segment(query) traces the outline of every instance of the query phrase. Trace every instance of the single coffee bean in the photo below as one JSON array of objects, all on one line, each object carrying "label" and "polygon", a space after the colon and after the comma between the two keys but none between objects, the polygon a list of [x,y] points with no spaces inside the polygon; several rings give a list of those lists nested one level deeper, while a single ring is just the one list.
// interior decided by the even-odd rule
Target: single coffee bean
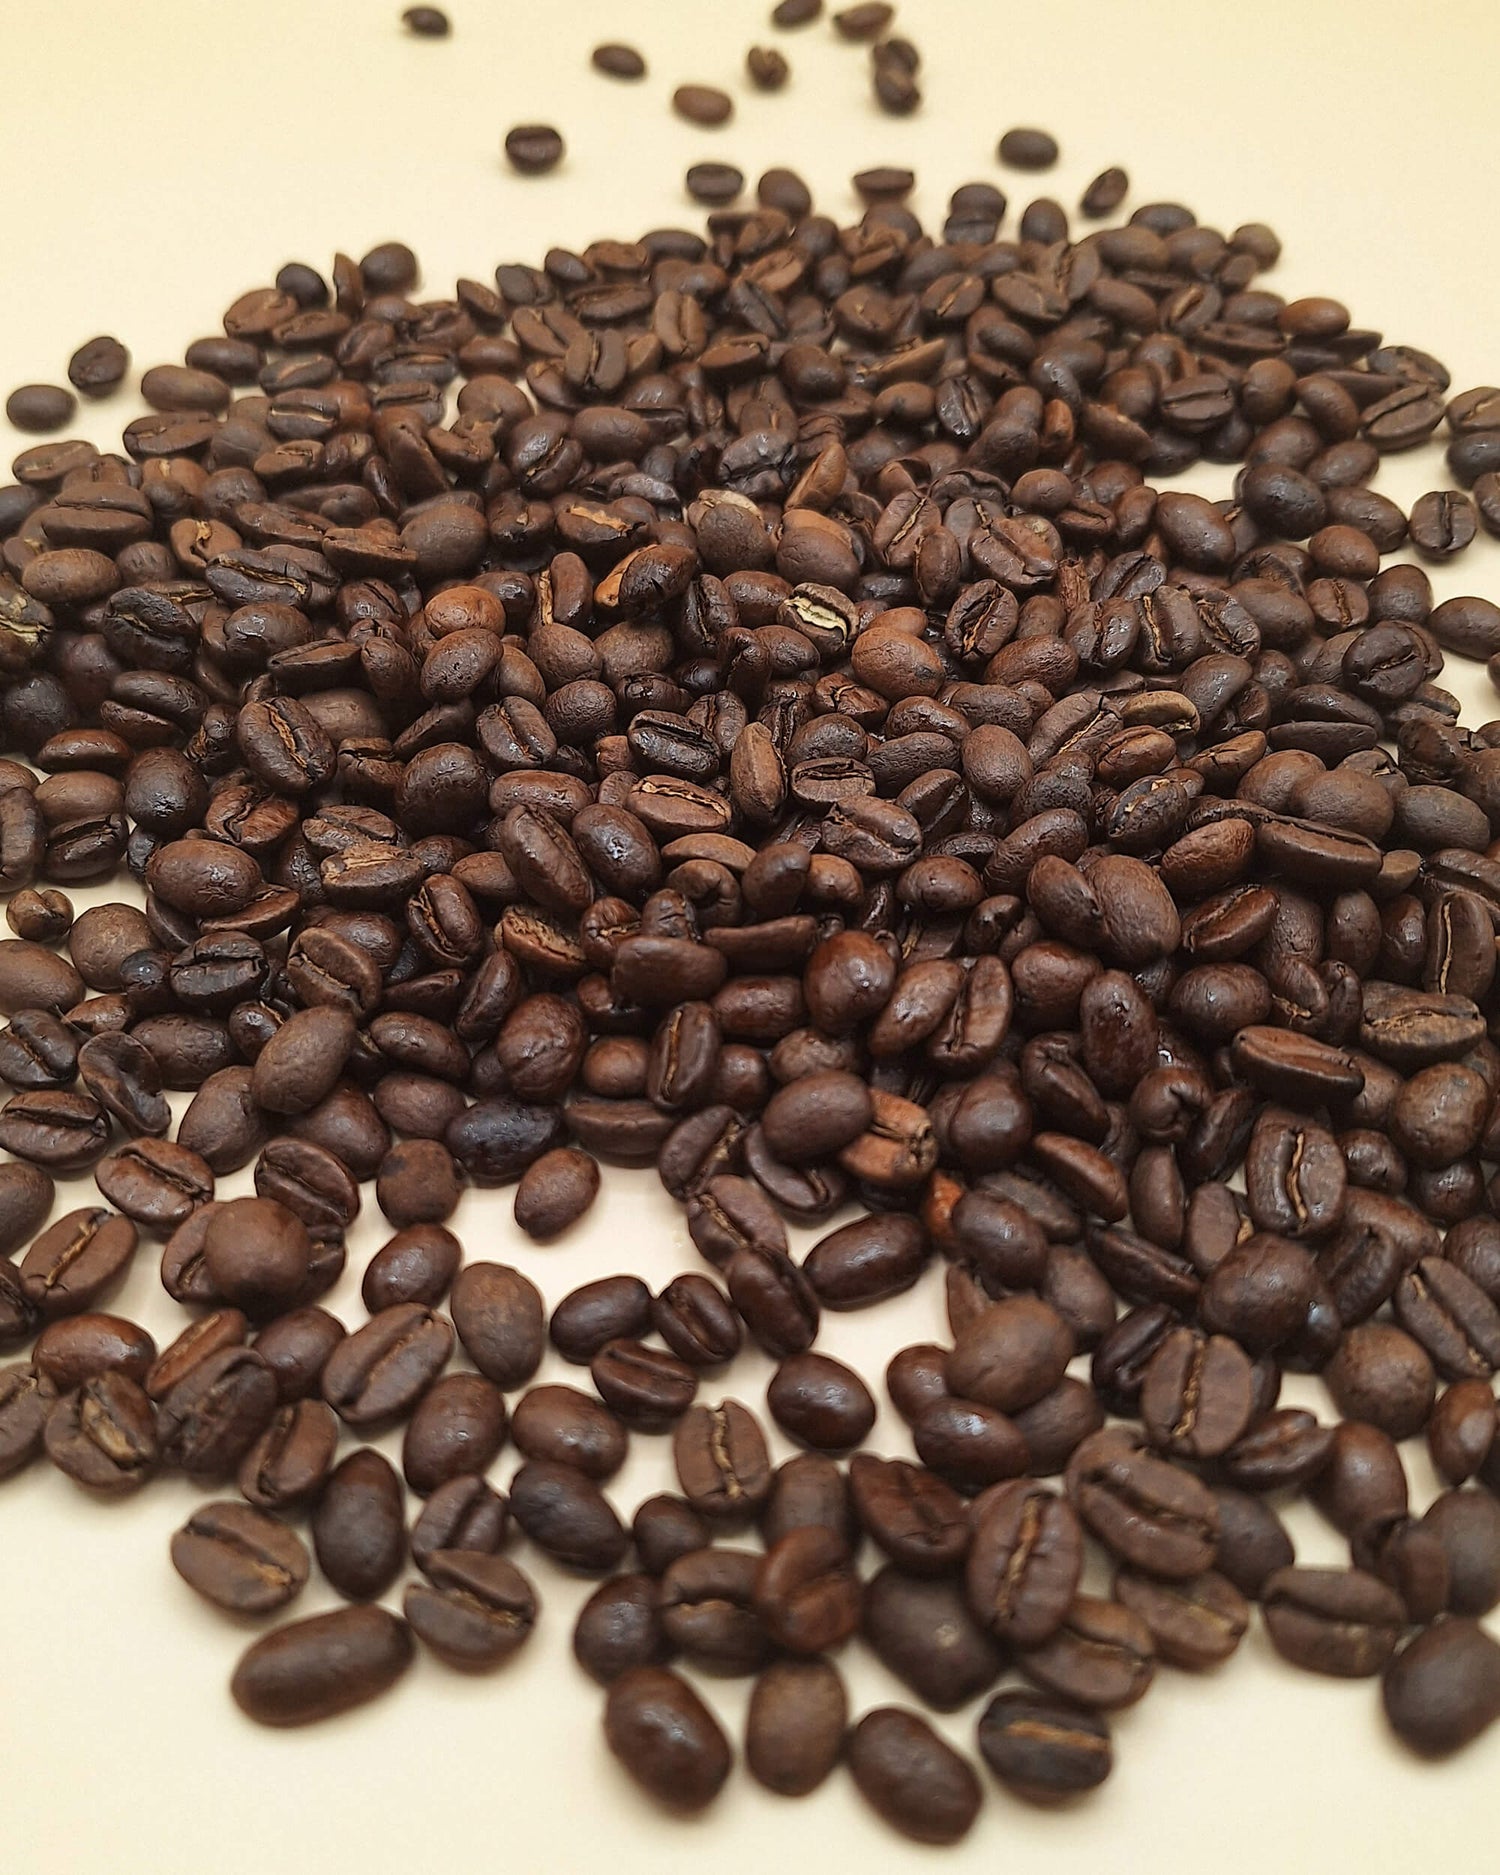
[{"label": "single coffee bean", "polygon": [[440,1550],[448,1549],[495,1554],[502,1550],[508,1529],[508,1506],[506,1500],[480,1477],[466,1473],[438,1487],[425,1502],[410,1532],[411,1557],[419,1568],[425,1569],[428,1561]]},{"label": "single coffee bean", "polygon": [[1500,1718],[1500,1646],[1473,1620],[1454,1616],[1440,1621],[1417,1635],[1386,1665],[1382,1690],[1385,1712],[1394,1731],[1412,1750],[1429,1757],[1445,1756],[1469,1743]]},{"label": "single coffee bean", "polygon": [[889,1706],[874,1709],[864,1715],[848,1736],[845,1755],[856,1785],[873,1810],[900,1833],[923,1843],[948,1844],[965,1837],[975,1822],[983,1797],[974,1771],[920,1716],[907,1710]]},{"label": "single coffee bean", "polygon": [[673,1457],[682,1491],[693,1508],[715,1523],[731,1524],[749,1519],[763,1504],[771,1486],[771,1471],[764,1436],[753,1414],[737,1401],[727,1400],[714,1408],[696,1403],[678,1419],[673,1435]]},{"label": "single coffee bean", "polygon": [[782,1796],[805,1796],[826,1780],[842,1752],[848,1717],[848,1694],[835,1666],[824,1660],[784,1660],[771,1663],[757,1677],[748,1706],[745,1747],[746,1763],[753,1776],[768,1789]]},{"label": "single coffee bean", "polygon": [[506,1390],[522,1385],[537,1371],[545,1345],[546,1315],[542,1296],[525,1276],[506,1265],[482,1262],[465,1265],[453,1283],[450,1305],[454,1324],[462,1346],[478,1370]]},{"label": "single coffee bean", "polygon": [[662,1666],[642,1666],[623,1673],[610,1687],[604,1714],[605,1737],[610,1748],[630,1776],[652,1797],[670,1808],[693,1812],[705,1808],[719,1793],[729,1774],[733,1754],[724,1733],[703,1701],[684,1679]]},{"label": "single coffee bean", "polygon": [[1311,1671],[1342,1677],[1368,1677],[1380,1672],[1391,1656],[1406,1622],[1404,1609],[1394,1591],[1366,1571],[1292,1567],[1277,1571],[1261,1589],[1267,1629],[1275,1648],[1292,1664]]},{"label": "single coffee bean", "polygon": [[549,125],[519,125],[507,132],[504,141],[505,153],[513,168],[522,174],[531,175],[545,173],[556,167],[564,153],[564,142],[559,133]]},{"label": "single coffee bean", "polygon": [[268,1426],[242,1458],[237,1473],[238,1488],[249,1503],[261,1510],[292,1509],[309,1502],[320,1493],[333,1468],[338,1436],[337,1419],[321,1400],[301,1399],[280,1406]]},{"label": "single coffee bean", "polygon": [[905,1575],[888,1565],[866,1583],[861,1632],[880,1660],[930,1706],[941,1711],[953,1711],[995,1683],[1007,1661],[1000,1645],[973,1617],[960,1585],[952,1579],[921,1579]]},{"label": "single coffee bean", "polygon": [[573,1652],[580,1665],[600,1684],[607,1686],[631,1668],[662,1664],[670,1652],[658,1613],[656,1581],[650,1574],[633,1573],[612,1577],[595,1590],[582,1607],[574,1628]]},{"label": "single coffee bean", "polygon": [[715,127],[727,122],[733,113],[733,104],[728,94],[714,87],[697,84],[685,84],[676,88],[672,95],[672,106],[678,115],[699,127]]},{"label": "single coffee bean", "polygon": [[863,1382],[852,1369],[826,1355],[809,1352],[793,1355],[779,1365],[767,1389],[767,1405],[775,1422],[795,1441],[821,1451],[844,1452],[862,1443],[875,1423],[875,1404]]},{"label": "single coffee bean", "polygon": [[611,1506],[589,1477],[571,1465],[530,1459],[517,1470],[510,1487],[510,1508],[525,1534],[560,1565],[582,1574],[603,1574],[615,1569],[628,1547],[628,1534]]},{"label": "single coffee bean", "polygon": [[[130,1267],[139,1239],[134,1223],[101,1207],[85,1207],[65,1214],[35,1238],[19,1265],[22,1290],[44,1320],[53,1320],[95,1308],[118,1284]],[[47,1196],[50,1204],[51,1188],[48,1180]]]},{"label": "single coffee bean", "polygon": [[52,1179],[40,1167],[22,1163],[0,1164],[0,1256],[11,1256],[39,1230],[51,1210],[55,1189]]},{"label": "single coffee bean", "polygon": [[445,1318],[418,1304],[405,1304],[383,1311],[335,1346],[324,1365],[321,1382],[323,1396],[346,1424],[358,1430],[386,1423],[409,1412],[443,1368],[453,1347],[454,1331]]},{"label": "single coffee bean", "polygon": [[508,1421],[504,1397],[494,1383],[477,1374],[455,1372],[440,1376],[417,1404],[407,1424],[402,1450],[402,1472],[410,1489],[424,1496],[460,1474],[485,1472],[504,1442]]},{"label": "single coffee bean", "polygon": [[519,1568],[501,1555],[461,1550],[440,1550],[430,1555],[423,1569],[429,1581],[409,1583],[403,1598],[403,1613],[412,1631],[443,1663],[466,1672],[488,1671],[507,1660],[530,1636],[538,1615],[538,1600],[532,1584]]},{"label": "single coffee bean", "polygon": [[972,1511],[973,1537],[967,1560],[965,1580],[970,1607],[982,1624],[1002,1641],[1021,1648],[1041,1644],[1062,1625],[1077,1589],[1083,1564],[1083,1537],[1076,1512],[1066,1500],[1029,1481],[996,1484],[976,1501]]},{"label": "single coffee bean", "polygon": [[617,43],[607,43],[596,46],[591,54],[591,62],[595,68],[606,75],[622,79],[631,80],[645,76],[647,69],[646,61],[634,47]]},{"label": "single coffee bean", "polygon": [[951,1573],[962,1563],[970,1545],[971,1523],[962,1498],[943,1480],[906,1460],[885,1460],[866,1452],[857,1452],[850,1461],[849,1480],[855,1508],[863,1529],[900,1570],[914,1576],[938,1576]]},{"label": "single coffee bean", "polygon": [[996,1694],[979,1717],[977,1743],[987,1765],[1009,1790],[1029,1801],[1045,1804],[1066,1800],[1098,1787],[1108,1776],[1114,1763],[1108,1722],[1102,1714],[1051,1695],[1023,1689]]},{"label": "single coffee bean", "polygon": [[0,1369],[0,1480],[10,1477],[30,1464],[42,1451],[46,1424],[58,1394],[55,1386],[30,1363],[14,1363]]},{"label": "single coffee bean", "polygon": [[534,1241],[548,1242],[575,1224],[591,1206],[599,1190],[600,1176],[598,1164],[591,1156],[573,1147],[560,1147],[542,1154],[521,1175],[514,1202],[515,1223]]},{"label": "single coffee bean", "polygon": [[54,1465],[73,1481],[103,1496],[115,1497],[131,1493],[147,1483],[157,1467],[160,1453],[155,1410],[138,1382],[117,1371],[107,1371],[85,1381],[81,1387],[56,1399],[47,1419],[44,1434],[45,1452]]},{"label": "single coffee bean", "polygon": [[513,1441],[527,1457],[573,1465],[590,1478],[601,1481],[617,1472],[627,1456],[628,1434],[618,1417],[602,1402],[572,1387],[552,1384],[531,1387],[516,1404],[511,1427]]},{"label": "single coffee bean", "polygon": [[801,1656],[819,1654],[836,1647],[858,1628],[862,1602],[860,1578],[849,1552],[838,1536],[823,1528],[808,1526],[785,1533],[769,1548],[755,1570],[753,1608],[773,1643]]},{"label": "single coffee bean", "polygon": [[411,1664],[414,1652],[410,1631],[403,1621],[375,1605],[340,1609],[289,1624],[255,1641],[242,1657],[231,1680],[231,1693],[246,1715],[260,1723],[281,1726],[299,1725],[330,1717],[364,1703],[390,1688]]},{"label": "single coffee bean", "polygon": [[286,1606],[306,1584],[311,1563],[305,1547],[294,1531],[261,1509],[231,1501],[202,1505],[171,1538],[172,1565],[189,1585],[213,1604],[236,1614],[265,1614]]}]

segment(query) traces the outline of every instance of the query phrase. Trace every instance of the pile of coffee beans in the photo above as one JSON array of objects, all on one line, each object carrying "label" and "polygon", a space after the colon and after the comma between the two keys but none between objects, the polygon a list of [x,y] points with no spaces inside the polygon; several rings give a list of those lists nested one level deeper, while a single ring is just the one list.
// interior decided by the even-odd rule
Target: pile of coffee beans
[{"label": "pile of coffee beans", "polygon": [[[1500,722],[1461,728],[1444,657],[1500,657],[1500,606],[1434,595],[1403,546],[1461,547],[1469,497],[1446,492],[1419,529],[1373,485],[1383,455],[1447,434],[1449,466],[1493,526],[1500,390],[1452,391],[1437,359],[1354,324],[1343,304],[1257,285],[1278,244],[1260,224],[1224,235],[1167,202],[1074,241],[1057,203],[1033,203],[1007,236],[998,190],[966,184],[933,235],[881,184],[862,219],[840,228],[781,170],[753,210],[514,264],[429,300],[399,243],[246,291],[179,367],[155,369],[118,454],[72,439],[23,449],[0,497],[0,870],[13,937],[0,942],[0,1349],[0,1474],[44,1457],[85,1491],[116,1497],[174,1469],[210,1494],[172,1541],[172,1563],[198,1594],[240,1616],[284,1611],[317,1571],[351,1604],[256,1639],[232,1680],[244,1711],[277,1726],[323,1718],[391,1687],[421,1646],[458,1670],[493,1669],[527,1642],[541,1601],[507,1543],[599,1580],[574,1637],[619,1761],[665,1804],[706,1805],[735,1755],[709,1706],[672,1664],[754,1678],[744,1759],[768,1790],[801,1795],[843,1763],[875,1810],[920,1841],[961,1837],[982,1804],[977,1771],[913,1708],[851,1713],[837,1655],[857,1638],[932,1709],[980,1701],[978,1756],[1011,1792],[1044,1803],[1095,1788],[1111,1770],[1111,1719],[1164,1677],[1224,1662],[1261,1610],[1271,1643],[1296,1668],[1383,1681],[1390,1724],[1419,1752],[1451,1751],[1500,1717],[1500,1647],[1478,1623],[1500,1601],[1500,1048]],[[628,1271],[547,1301],[520,1269],[468,1256],[449,1226],[465,1186],[514,1186],[518,1228],[551,1240],[594,1202],[602,1162],[655,1167],[703,1259],[655,1292]],[[883,1378],[911,1448],[870,1451],[875,1382],[817,1349],[821,1319],[942,1281],[952,1335],[899,1352]],[[368,1183],[393,1233],[362,1273],[367,1319],[351,1330],[323,1307]],[[166,1347],[107,1305],[142,1253],[186,1318]],[[625,1512],[607,1493],[634,1439],[669,1440],[678,1488]],[[1303,1492],[1350,1546],[1347,1568],[1299,1567],[1278,1507]],[[748,1347],[770,1358],[763,1413],[802,1451],[774,1465],[759,1402],[722,1396],[723,1369]],[[1240,464],[1232,500],[1154,488],[1199,461]],[[1414,1507],[1400,1441],[1423,1437],[1446,1488]],[[75,914],[68,892],[125,868],[132,895]],[[1284,1374],[1322,1376],[1328,1412],[1278,1404]],[[54,1216],[54,1180],[86,1174],[100,1197]],[[400,1471],[366,1440],[404,1423]],[[549,1343],[580,1384],[536,1382]],[[889,8],[856,7],[840,29],[865,38]],[[255,1196],[218,1198],[218,1181],[251,1166]]]}]

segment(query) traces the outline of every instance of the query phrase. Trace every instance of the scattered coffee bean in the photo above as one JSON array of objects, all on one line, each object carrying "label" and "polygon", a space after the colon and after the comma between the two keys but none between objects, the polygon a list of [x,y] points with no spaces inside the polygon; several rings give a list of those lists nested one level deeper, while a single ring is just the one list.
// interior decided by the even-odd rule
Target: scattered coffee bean
[{"label": "scattered coffee bean", "polygon": [[512,167],[524,175],[543,174],[555,168],[564,154],[564,141],[552,125],[519,125],[507,132],[504,141],[505,153]]},{"label": "scattered coffee bean", "polygon": [[702,127],[722,126],[733,115],[733,103],[728,94],[714,87],[700,84],[686,84],[677,87],[672,96],[672,105],[677,114],[688,121]]},{"label": "scattered coffee bean", "polygon": [[605,43],[595,47],[591,55],[591,62],[596,69],[608,76],[628,80],[638,79],[646,75],[647,65],[642,55],[633,46],[617,43]]}]

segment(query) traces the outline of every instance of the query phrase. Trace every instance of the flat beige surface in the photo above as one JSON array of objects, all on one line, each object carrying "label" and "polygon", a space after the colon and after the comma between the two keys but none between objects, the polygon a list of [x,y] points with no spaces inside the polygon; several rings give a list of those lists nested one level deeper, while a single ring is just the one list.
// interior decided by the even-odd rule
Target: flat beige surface
[{"label": "flat beige surface", "polygon": [[[801,168],[830,212],[851,212],[849,172],[883,160],[915,167],[922,211],[937,216],[953,184],[987,176],[1024,202],[1028,179],[995,170],[995,137],[1014,122],[1044,123],[1062,139],[1063,164],[1037,185],[1070,204],[1097,169],[1118,161],[1132,173],[1132,203],[1175,196],[1220,227],[1269,219],[1286,240],[1279,289],[1341,294],[1360,321],[1444,356],[1459,388],[1500,370],[1496,330],[1499,10],[1475,0],[1420,15],[1392,0],[1100,5],[904,4],[900,23],[924,51],[925,110],[905,123],[879,117],[867,99],[866,56],[819,26],[776,38],[795,68],[786,91],[766,99],[739,85],[745,47],[770,40],[767,0],[701,5],[453,0],[450,41],[414,42],[398,29],[399,0],[0,1],[0,172],[5,188],[0,384],[60,379],[70,350],[95,331],[117,332],[143,366],[177,357],[233,297],[295,254],[317,263],[398,236],[420,251],[430,292],[547,247],[694,218],[679,177],[700,156]],[[1442,1768],[1419,1767],[1388,1743],[1372,1689],[1294,1676],[1256,1634],[1222,1673],[1201,1680],[1169,1671],[1117,1728],[1117,1773],[1101,1795],[1065,1815],[1036,1814],[992,1787],[982,1823],[957,1852],[919,1851],[878,1828],[840,1777],[805,1804],[780,1804],[737,1776],[709,1822],[674,1824],[640,1802],[603,1750],[597,1689],[570,1662],[568,1637],[585,1588],[534,1562],[547,1616],[526,1654],[496,1678],[469,1684],[423,1661],[391,1699],[320,1731],[269,1735],[238,1719],[225,1686],[245,1633],[203,1608],[170,1571],[165,1544],[194,1497],[172,1480],[117,1508],[96,1508],[41,1466],[0,1493],[0,1867],[17,1875],[240,1875],[275,1867],[386,1875],[447,1867],[543,1875],[583,1868],[729,1875],[810,1865],[1048,1871],[1400,1869],[1492,1860],[1499,1739]],[[472,1255],[515,1260],[555,1299],[581,1280],[627,1267],[655,1282],[697,1261],[674,1209],[646,1175],[615,1173],[584,1231],[544,1252],[517,1238],[506,1193],[468,1194],[456,1221]],[[936,1277],[900,1305],[828,1322],[823,1343],[876,1375],[895,1347],[942,1331]],[[570,154],[550,180],[514,178],[497,154],[506,128],[541,117],[559,124]],[[670,89],[688,79],[730,85],[739,101],[729,128],[697,132],[667,112]],[[148,1249],[116,1306],[166,1336],[176,1331]],[[642,85],[609,83],[587,66],[593,43],[629,36],[652,65]],[[668,1480],[664,1442],[642,1438],[613,1495],[626,1507]],[[1440,593],[1500,589],[1500,552],[1487,542],[1434,579]],[[1392,462],[1379,486],[1405,501],[1439,480],[1433,453]],[[706,1389],[761,1405],[769,1363],[750,1355]],[[847,1662],[858,1705],[905,1697],[897,1683],[862,1655]],[[139,406],[126,394],[84,412],[83,431],[106,447]],[[1449,667],[1470,721],[1496,710],[1482,669]],[[1339,1561],[1341,1545],[1310,1516],[1294,1522],[1303,1561]],[[706,1689],[733,1732],[743,1723],[744,1685]],[[383,1238],[380,1218],[362,1217],[351,1239],[353,1271]],[[907,1437],[887,1408],[874,1443],[904,1452]],[[349,1320],[359,1319],[356,1273],[334,1298]],[[973,1710],[941,1723],[970,1747]],[[1287,1392],[1325,1407],[1316,1383]],[[1220,494],[1226,470],[1192,484]],[[26,442],[0,427],[4,457]]]}]

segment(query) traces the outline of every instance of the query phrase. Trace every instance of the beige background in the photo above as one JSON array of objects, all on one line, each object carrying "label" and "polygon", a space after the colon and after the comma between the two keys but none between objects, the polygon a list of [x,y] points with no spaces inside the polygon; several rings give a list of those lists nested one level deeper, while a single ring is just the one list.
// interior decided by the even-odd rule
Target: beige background
[{"label": "beige background", "polygon": [[[1402,3],[1183,4],[903,5],[900,23],[924,51],[925,110],[899,123],[869,104],[866,56],[820,25],[776,38],[795,68],[787,90],[767,99],[739,86],[744,48],[768,40],[768,0],[700,5],[453,0],[450,41],[414,42],[398,28],[399,0],[0,1],[0,173],[5,179],[0,385],[61,378],[69,351],[95,331],[117,332],[143,369],[217,326],[219,309],[295,254],[326,268],[332,252],[399,236],[418,248],[434,295],[507,259],[686,218],[681,171],[702,156],[801,168],[831,213],[852,211],[849,172],[885,160],[917,169],[920,210],[937,217],[956,182],[989,176],[1023,203],[1028,179],[995,170],[995,137],[1014,122],[1041,122],[1061,137],[1063,163],[1037,185],[1069,204],[1106,163],[1130,169],[1133,203],[1177,196],[1218,226],[1269,219],[1286,240],[1278,288],[1343,295],[1359,320],[1445,357],[1458,388],[1495,374],[1500,120],[1489,97],[1500,60],[1500,11],[1482,0],[1446,5],[1424,23]],[[176,1480],[103,1510],[39,1467],[0,1493],[0,1866],[24,1875],[326,1867],[385,1875],[438,1866],[745,1872],[845,1857],[897,1872],[934,1864],[875,1825],[840,1778],[804,1804],[780,1804],[737,1776],[709,1822],[674,1824],[639,1801],[602,1748],[598,1693],[567,1654],[572,1618],[588,1587],[536,1567],[547,1617],[527,1653],[498,1677],[471,1684],[423,1661],[391,1699],[320,1731],[277,1736],[240,1722],[224,1687],[245,1634],[199,1605],[169,1570],[165,1542],[193,1498]],[[1036,1814],[993,1788],[980,1827],[943,1866],[975,1871],[1034,1857],[1051,1871],[1343,1867],[1381,1872],[1429,1860],[1473,1861],[1491,1849],[1499,1739],[1442,1768],[1418,1767],[1387,1741],[1372,1688],[1295,1677],[1256,1634],[1223,1672],[1200,1680],[1166,1671],[1145,1703],[1117,1724],[1117,1775],[1096,1799],[1064,1815]],[[468,1194],[456,1221],[472,1254],[516,1260],[554,1300],[581,1280],[628,1267],[656,1282],[696,1260],[675,1211],[645,1175],[616,1173],[584,1231],[546,1252],[517,1240],[506,1194]],[[937,1283],[895,1306],[828,1322],[824,1344],[875,1374],[896,1346],[941,1332]],[[506,128],[540,116],[564,130],[569,158],[549,180],[515,178],[497,154]],[[736,120],[723,131],[694,131],[667,112],[670,89],[688,79],[735,88]],[[592,74],[588,50],[603,37],[629,37],[648,54],[650,77],[631,87]],[[147,1250],[117,1306],[169,1336],[173,1319]],[[1500,550],[1486,542],[1434,580],[1441,593],[1500,589]],[[626,1507],[667,1480],[663,1441],[642,1439],[614,1495]],[[1391,463],[1380,485],[1403,501],[1438,482],[1435,451]],[[885,1671],[852,1650],[847,1666],[859,1705],[905,1696]],[[82,413],[82,430],[106,447],[139,406],[126,393]],[[707,1388],[761,1404],[768,1363],[749,1355]],[[1482,669],[1449,673],[1473,722],[1496,709]],[[1338,1561],[1342,1547],[1314,1518],[1295,1521],[1302,1560]],[[707,1688],[732,1731],[743,1722],[744,1685]],[[355,1272],[385,1233],[366,1216],[350,1242]],[[876,1445],[908,1449],[887,1408]],[[941,1723],[968,1747],[974,1711]],[[334,1300],[357,1320],[357,1273]],[[1214,469],[1192,485],[1222,493],[1229,473]],[[1305,1381],[1285,1396],[1327,1404]],[[0,426],[5,457],[26,442]]]}]

